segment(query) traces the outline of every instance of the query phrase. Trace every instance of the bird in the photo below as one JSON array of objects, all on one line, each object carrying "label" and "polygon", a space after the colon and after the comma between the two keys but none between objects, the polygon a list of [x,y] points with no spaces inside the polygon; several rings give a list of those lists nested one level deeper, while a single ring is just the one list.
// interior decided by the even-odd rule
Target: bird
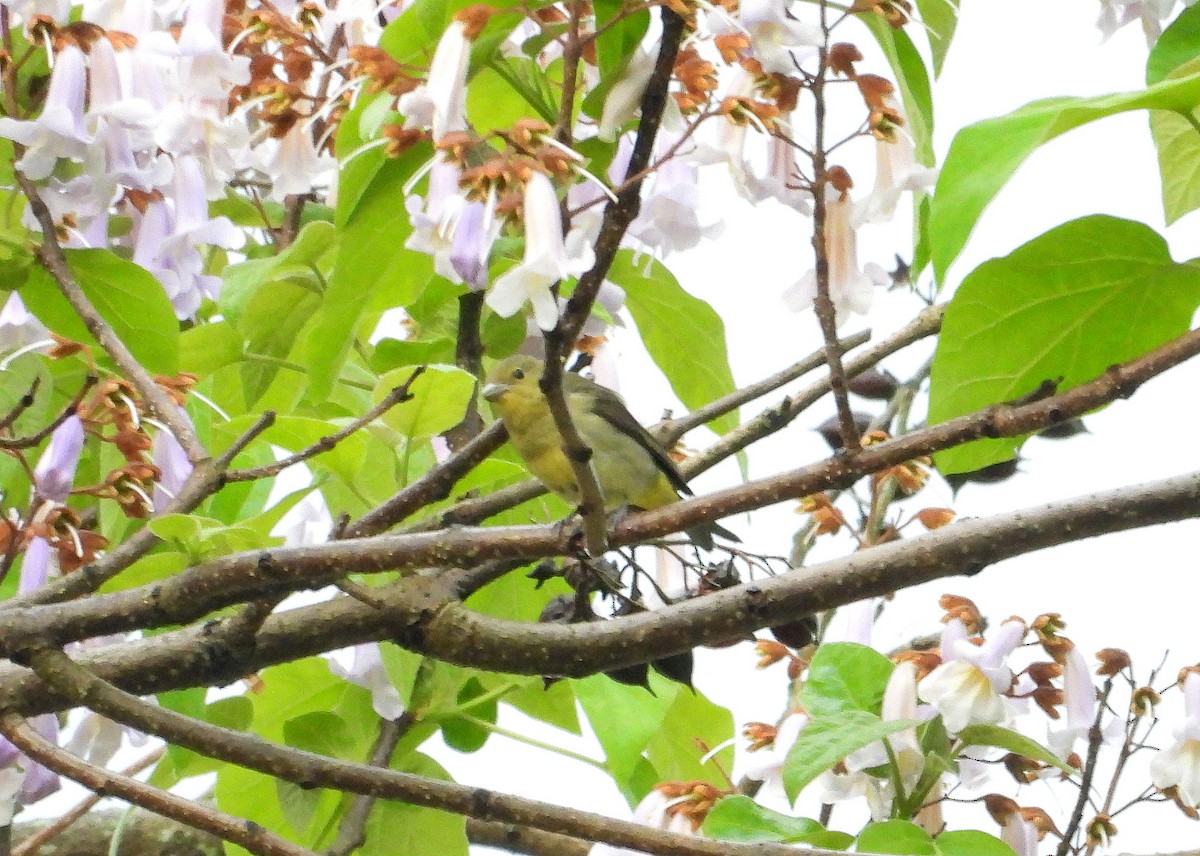
[{"label": "bird", "polygon": [[[591,464],[604,499],[605,511],[649,510],[678,502],[681,494],[693,495],[683,476],[663,445],[636,420],[617,393],[577,374],[567,372],[562,375],[562,390],[575,428],[592,453]],[[518,354],[501,360],[489,371],[481,394],[508,430],[509,438],[528,469],[546,488],[575,506],[580,503],[580,492],[547,401],[539,385],[545,363],[533,356]],[[712,550],[714,534],[735,542],[741,539],[715,522],[703,524],[688,530],[689,537],[699,547]]]}]

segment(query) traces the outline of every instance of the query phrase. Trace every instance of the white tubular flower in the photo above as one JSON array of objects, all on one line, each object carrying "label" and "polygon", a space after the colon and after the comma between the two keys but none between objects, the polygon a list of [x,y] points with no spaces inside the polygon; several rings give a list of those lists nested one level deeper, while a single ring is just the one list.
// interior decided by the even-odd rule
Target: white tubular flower
[{"label": "white tubular flower", "polygon": [[330,155],[318,153],[312,137],[312,131],[301,122],[296,122],[284,137],[276,141],[269,156],[263,159],[263,170],[272,180],[270,196],[274,201],[283,203],[289,195],[299,195],[309,193],[315,185],[328,184],[337,168],[337,160]]},{"label": "white tubular flower", "polygon": [[1038,856],[1038,831],[1034,824],[1024,819],[1019,812],[1014,811],[1010,814],[1002,825],[1000,839],[1011,848],[1017,856]]},{"label": "white tubular flower", "polygon": [[454,250],[454,227],[467,203],[465,193],[459,185],[461,173],[459,167],[438,157],[430,170],[426,197],[409,196],[405,203],[413,228],[405,243],[406,248],[433,256],[435,269],[438,274],[456,283],[462,282],[451,257]]},{"label": "white tubular flower", "polygon": [[[851,313],[865,314],[869,310],[874,298],[874,287],[887,284],[888,278],[886,273],[878,264],[868,263],[860,269],[857,254],[857,228],[854,215],[855,206],[848,194],[843,195],[827,185],[826,200],[825,241],[829,280],[829,294],[839,320],[843,320]],[[815,270],[811,270],[783,293],[784,304],[797,313],[809,309],[817,296],[817,283]]]},{"label": "white tubular flower", "polygon": [[[917,703],[916,666],[911,663],[900,663],[893,671],[886,686],[882,705],[881,718],[884,723],[918,719]],[[920,748],[915,728],[909,728],[885,738],[898,767],[902,782],[907,789],[913,786],[920,777],[924,764],[924,756]],[[876,767],[889,762],[889,756],[882,740],[860,749],[846,758],[846,769],[853,771]]]},{"label": "white tubular flower", "polygon": [[765,71],[793,75],[797,73],[796,59],[791,50],[798,48],[815,48],[823,43],[823,35],[821,29],[815,25],[804,23],[789,15],[786,0],[743,0],[740,4],[740,21],[750,38],[753,51]]},{"label": "white tubular flower", "polygon": [[1011,716],[1010,705],[1003,696],[1012,687],[1014,676],[1005,661],[1021,642],[1028,628],[1019,620],[1005,621],[981,647],[968,641],[965,625],[958,619],[951,619],[943,635],[941,655],[944,661],[920,682],[919,691],[920,697],[934,706],[942,716],[947,730],[954,734],[975,723],[1002,723]]},{"label": "white tubular flower", "polygon": [[[665,786],[661,785],[651,789],[634,810],[632,821],[651,828],[664,830],[694,837],[702,837],[686,814],[668,811],[674,806],[687,801],[687,796],[673,797],[664,792]],[[641,856],[638,852],[602,843],[596,843],[589,852],[589,856]]]},{"label": "white tubular flower", "polygon": [[655,65],[655,59],[652,54],[639,47],[630,58],[622,76],[611,88],[605,100],[599,127],[598,135],[603,141],[613,142],[623,125],[634,117],[640,105],[641,99]]},{"label": "white tubular flower", "polygon": [[[865,218],[867,222],[884,222],[891,221],[902,193],[924,191],[934,185],[938,174],[936,169],[927,167],[916,161],[913,140],[903,127],[895,128],[895,140],[890,142],[876,138],[876,171],[874,187],[866,203],[867,212]],[[883,102],[888,109],[903,117],[903,111],[898,101],[890,96],[883,96]]]},{"label": "white tubular flower", "polygon": [[426,82],[399,98],[397,108],[405,117],[405,128],[431,127],[433,140],[438,141],[448,132],[466,130],[466,79],[470,57],[471,43],[466,34],[466,22],[454,19],[442,36],[435,51]]},{"label": "white tubular flower", "polygon": [[229,55],[223,47],[223,24],[225,13],[225,0],[191,0],[185,20],[180,32],[178,47],[180,58],[178,69],[181,90],[189,95],[202,98],[225,99],[231,86],[245,85],[250,79],[249,58]]},{"label": "white tubular flower", "polygon": [[1150,763],[1151,780],[1156,787],[1164,789],[1176,786],[1179,799],[1183,804],[1194,807],[1200,806],[1200,672],[1189,671],[1183,681],[1185,718],[1174,730],[1175,743],[1158,752]]},{"label": "white tubular flower", "polygon": [[523,203],[523,218],[525,230],[525,249],[523,261],[501,275],[488,293],[486,301],[497,313],[505,317],[513,316],[527,301],[531,304],[538,326],[544,330],[553,329],[558,319],[557,304],[550,289],[553,284],[568,276],[578,275],[591,267],[594,260],[590,246],[572,247],[576,251],[572,256],[564,239],[558,198],[550,179],[543,174],[534,172],[526,184]]},{"label": "white tubular flower", "polygon": [[383,719],[393,721],[399,718],[404,711],[404,706],[399,692],[388,676],[377,643],[365,643],[353,647],[353,661],[349,670],[335,660],[330,661],[330,668],[333,673],[371,692],[373,711]]},{"label": "white tubular flower", "polygon": [[[1074,749],[1076,741],[1087,736],[1096,718],[1096,690],[1085,658],[1078,648],[1074,647],[1068,652],[1064,666],[1063,679],[1064,707],[1066,714],[1065,727],[1049,730],[1047,745],[1061,758],[1066,759]],[[1102,733],[1103,742],[1109,743],[1117,740],[1122,724],[1112,717]]]},{"label": "white tubular flower", "polygon": [[[1163,22],[1169,18],[1175,6],[1175,0],[1100,0],[1101,11],[1096,25],[1105,40],[1111,37],[1117,31],[1132,21],[1139,20],[1148,43],[1151,47],[1161,34]],[[1192,5],[1193,0],[1185,0],[1186,5]]]},{"label": "white tubular flower", "polygon": [[754,202],[772,198],[804,215],[810,214],[812,196],[809,191],[800,187],[795,148],[791,141],[772,135],[767,142],[767,156],[765,170],[760,174],[753,170],[746,172],[745,187],[749,199]]},{"label": "white tubular flower", "polygon": [[26,151],[16,165],[30,180],[39,180],[48,177],[61,157],[81,162],[92,139],[85,127],[84,104],[87,87],[87,75],[85,57],[81,50],[68,43],[57,53],[42,112],[38,119],[29,121],[0,118],[0,137],[8,138],[26,147]]}]

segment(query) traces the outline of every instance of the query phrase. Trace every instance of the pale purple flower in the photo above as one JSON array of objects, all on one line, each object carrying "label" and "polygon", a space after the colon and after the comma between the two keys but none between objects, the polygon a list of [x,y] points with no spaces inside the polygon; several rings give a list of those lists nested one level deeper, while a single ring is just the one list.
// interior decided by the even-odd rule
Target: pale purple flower
[{"label": "pale purple flower", "polygon": [[789,15],[786,0],[740,0],[740,23],[749,35],[754,54],[766,72],[774,72],[787,75],[795,75],[797,71],[796,57],[793,51],[799,48],[809,48],[805,53],[813,53],[813,49],[823,43],[823,35],[819,26],[805,23]]},{"label": "pale purple flower", "polygon": [[[876,170],[874,187],[865,204],[867,222],[885,222],[891,220],[901,197],[906,192],[916,193],[926,191],[934,185],[938,174],[936,169],[924,166],[916,160],[913,140],[903,126],[896,129],[894,142],[876,139]],[[904,117],[900,103],[890,96],[885,96],[883,100],[888,109]]]},{"label": "pale purple flower", "polygon": [[203,175],[198,159],[185,155],[176,161],[170,208],[162,201],[151,202],[137,224],[133,260],[158,278],[181,319],[193,316],[204,298],[217,299],[221,279],[204,273],[204,259],[199,248],[208,245],[231,249],[241,248],[246,236],[225,216],[209,218]]},{"label": "pale purple flower", "polygon": [[1005,696],[1013,686],[1014,676],[1006,661],[1025,636],[1027,628],[1020,620],[1010,620],[1001,624],[983,645],[977,646],[969,641],[965,625],[958,619],[950,619],[943,634],[941,653],[943,662],[921,681],[919,687],[920,697],[934,706],[941,715],[948,732],[957,733],[972,724],[981,723],[997,724],[1007,721],[1011,715],[1011,708]]},{"label": "pale purple flower", "polygon": [[1181,803],[1194,807],[1200,806],[1200,672],[1189,671],[1182,682],[1184,700],[1185,718],[1175,728],[1173,734],[1175,742],[1159,751],[1150,762],[1151,780],[1155,786],[1162,789],[1176,787]]},{"label": "pale purple flower", "polygon": [[1038,856],[1038,832],[1033,823],[1024,819],[1018,811],[1012,811],[1002,825],[1000,839],[1011,848],[1017,856]]},{"label": "pale purple flower", "polygon": [[56,428],[34,471],[34,479],[38,494],[42,499],[62,504],[66,502],[74,477],[86,436],[82,423],[78,416],[72,415]]},{"label": "pale purple flower", "polygon": [[26,151],[16,165],[31,181],[48,177],[61,157],[82,161],[91,140],[84,123],[84,104],[87,87],[87,75],[85,57],[81,50],[67,43],[57,54],[41,115],[35,120],[28,121],[0,118],[0,136],[26,146]]},{"label": "pale purple flower", "polygon": [[364,643],[353,647],[353,663],[348,670],[335,660],[330,661],[331,671],[351,682],[371,692],[373,710],[383,719],[393,721],[399,718],[404,711],[404,706],[400,694],[388,676],[377,643]]},{"label": "pale purple flower", "polygon": [[523,261],[507,271],[497,279],[486,298],[488,305],[505,318],[512,316],[527,302],[531,304],[536,321],[543,330],[553,329],[558,319],[557,304],[550,289],[553,284],[568,276],[578,275],[591,267],[594,259],[589,245],[569,248],[564,240],[558,198],[550,179],[543,174],[534,172],[526,184],[523,203],[523,218],[525,229],[525,249]]},{"label": "pale purple flower", "polygon": [[[18,767],[22,775],[19,786],[15,786],[12,775],[5,775],[3,784],[5,791],[15,791],[16,801],[18,805],[30,805],[59,790],[60,784],[58,775],[25,756],[5,738],[0,737],[0,768]],[[42,714],[28,718],[28,724],[44,739],[57,744],[58,740],[58,723],[54,714]]]},{"label": "pale purple flower", "polygon": [[500,224],[495,216],[496,196],[491,192],[486,203],[468,201],[461,209],[454,225],[449,258],[455,273],[474,290],[483,290],[489,282],[488,263],[491,249],[500,232]]},{"label": "pale purple flower", "polygon": [[178,47],[180,58],[178,70],[181,91],[200,98],[218,99],[227,97],[230,87],[244,85],[250,81],[249,61],[247,57],[233,56],[225,52],[222,41],[225,0],[191,0],[185,20],[180,32]]},{"label": "pale purple flower", "polygon": [[[887,284],[887,273],[877,264],[870,263],[860,268],[857,251],[857,229],[854,204],[848,194],[843,195],[827,185],[826,199],[825,242],[828,263],[829,293],[839,320],[843,322],[850,313],[866,314],[873,301],[875,287]],[[817,295],[817,283],[815,270],[810,270],[798,282],[786,289],[783,295],[784,304],[794,311],[804,311],[811,307]]]},{"label": "pale purple flower", "polygon": [[[42,191],[41,196],[55,222],[65,229],[67,236],[62,245],[73,248],[105,247],[109,244],[107,232],[110,206],[122,193],[110,176],[85,172],[66,181],[51,177]],[[21,224],[32,230],[40,230],[40,226],[29,207],[21,215]],[[98,153],[103,154],[102,149],[95,149]],[[75,225],[68,225],[72,219]]]},{"label": "pale purple flower", "polygon": [[[160,477],[155,484],[152,499],[156,515],[166,509],[177,495],[192,472],[193,467],[185,451],[172,434],[167,430],[160,428],[154,437],[152,452],[154,465],[160,470]],[[185,411],[180,409],[179,414],[183,420],[190,423]]]},{"label": "pale purple flower", "polygon": [[36,590],[45,585],[49,578],[52,565],[56,564],[52,549],[48,541],[40,536],[31,539],[26,547],[18,585],[18,594],[23,595]]},{"label": "pale purple flower", "polygon": [[127,731],[127,727],[88,710],[81,720],[70,738],[63,747],[69,752],[97,766],[105,767],[120,748]]},{"label": "pale purple flower", "polygon": [[[1148,44],[1152,46],[1161,34],[1163,29],[1163,23],[1170,17],[1175,5],[1175,0],[1100,0],[1101,10],[1096,25],[1106,40],[1131,21],[1139,21]],[[1185,0],[1185,5],[1192,5],[1196,0]]]},{"label": "pale purple flower", "polygon": [[117,184],[142,190],[151,190],[166,182],[171,177],[171,164],[168,158],[153,151],[153,131],[158,121],[158,114],[151,101],[126,94],[116,52],[107,38],[100,38],[93,45],[90,56],[90,94],[86,122],[95,144],[88,149],[87,170],[97,182],[110,187]]},{"label": "pale purple flower", "polygon": [[270,195],[273,200],[281,203],[290,195],[308,194],[315,186],[329,183],[337,168],[337,160],[327,153],[318,153],[309,128],[298,121],[283,138],[271,142],[269,155],[262,160],[262,169],[272,181]]},{"label": "pale purple flower", "polygon": [[459,20],[453,20],[443,34],[435,50],[426,82],[398,99],[397,108],[405,117],[405,128],[431,128],[433,140],[438,141],[447,133],[466,129],[466,80],[472,43],[466,37],[466,24]]},{"label": "pale purple flower", "polygon": [[43,324],[26,308],[17,291],[11,291],[0,310],[0,354],[23,349],[35,343],[48,342],[49,333]]},{"label": "pale purple flower", "polygon": [[[1087,737],[1095,721],[1097,703],[1095,687],[1085,658],[1076,646],[1067,653],[1063,675],[1064,708],[1067,720],[1062,728],[1050,728],[1048,736],[1048,746],[1061,758],[1067,758],[1073,750],[1077,740]],[[1123,731],[1123,723],[1112,717],[1102,729],[1102,743],[1114,743]]]},{"label": "pale purple flower", "polygon": [[804,215],[810,215],[812,196],[809,191],[801,188],[796,157],[796,148],[790,141],[772,134],[767,141],[767,153],[765,167],[762,173],[750,169],[745,176],[745,189],[751,201],[756,202],[772,198]]}]

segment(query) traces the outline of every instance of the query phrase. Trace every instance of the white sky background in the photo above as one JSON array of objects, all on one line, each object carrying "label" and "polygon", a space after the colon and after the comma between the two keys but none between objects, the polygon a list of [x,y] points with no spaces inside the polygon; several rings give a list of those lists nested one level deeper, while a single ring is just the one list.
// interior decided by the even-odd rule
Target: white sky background
[{"label": "white sky background", "polygon": [[[1195,555],[1200,523],[1192,522],[1104,537],[1001,563],[971,579],[956,578],[900,592],[877,626],[876,645],[883,650],[939,628],[937,598],[946,591],[972,597],[992,620],[1060,611],[1069,622],[1068,634],[1088,653],[1107,646],[1127,648],[1143,675],[1171,648],[1164,686],[1178,667],[1200,660],[1200,634],[1195,633]],[[1003,114],[1032,100],[1058,95],[1090,95],[1141,88],[1147,48],[1136,23],[1102,44],[1094,23],[1099,7],[1095,0],[963,0],[962,18],[943,75],[935,85],[936,151],[943,158],[955,130],[974,121]],[[1074,131],[1045,146],[1023,166],[983,217],[950,277],[953,285],[984,259],[1003,254],[1051,228],[1079,216],[1102,213],[1138,220],[1167,235],[1176,261],[1200,255],[1196,214],[1165,230],[1159,200],[1159,179],[1144,113],[1129,113]],[[687,289],[710,302],[726,321],[735,379],[746,384],[789,364],[820,346],[814,318],[785,310],[779,294],[811,265],[810,221],[772,203],[756,209],[734,198],[726,183],[714,180],[706,190],[707,204],[727,217],[723,236],[667,261]],[[1130,403],[1119,403],[1087,421],[1092,434],[1066,442],[1033,440],[1025,446],[1021,475],[1000,486],[966,486],[952,503],[961,516],[981,516],[1193,470],[1200,459],[1192,438],[1197,367],[1188,365],[1142,387]],[[462,755],[433,740],[426,747],[459,781],[627,818],[629,810],[609,778],[586,765],[496,735],[476,755]],[[743,647],[698,653],[695,683],[709,698],[734,710],[735,723],[776,720],[784,709],[787,682],[781,667],[755,672],[753,650]],[[1150,852],[1195,845],[1200,829],[1172,808],[1152,806],[1121,817],[1115,851]],[[828,399],[794,425],[750,451],[751,476],[760,477],[817,460],[829,452],[811,428],[833,412]],[[616,338],[624,393],[637,417],[649,423],[674,399],[631,333]],[[787,555],[793,531],[804,522],[791,503],[726,522],[742,535],[748,550]],[[852,318],[844,333],[872,326],[879,337],[907,322],[918,306],[914,298],[882,293],[869,319]],[[860,234],[860,258],[891,269],[894,251],[903,249],[907,224],[868,227]],[[603,755],[593,738],[576,738],[539,725],[503,706],[499,724],[598,759]],[[1040,785],[1018,790],[1006,776],[996,776],[995,790],[1058,813],[1048,790]],[[871,186],[873,155],[866,142],[855,144],[861,158],[844,157],[863,196]],[[919,344],[885,363],[898,377],[917,368],[930,351]],[[936,477],[914,507],[952,505],[949,492]],[[732,464],[698,480],[699,493],[738,478]],[[1176,694],[1163,707],[1157,742],[1164,744],[1179,710]],[[980,806],[970,806],[957,824],[996,832]],[[859,70],[891,75],[868,43],[846,30],[869,57]],[[75,790],[35,807],[33,814],[56,814],[78,797]],[[852,830],[847,809],[837,809],[833,826]],[[816,557],[844,554],[845,543],[817,550]],[[747,417],[775,399],[776,395],[746,409]],[[1072,789],[1059,788],[1062,800],[1074,800]],[[1147,781],[1137,767],[1128,781]],[[700,447],[709,439],[697,434],[689,440]],[[1045,737],[1040,724],[1030,736]]]},{"label": "white sky background", "polygon": [[[1169,684],[1178,668],[1200,660],[1200,635],[1195,632],[1196,552],[1200,523],[1190,522],[1108,536],[1000,563],[973,578],[954,578],[900,592],[876,626],[876,645],[884,650],[940,628],[937,597],[946,591],[972,597],[995,623],[1015,613],[1029,620],[1043,612],[1061,612],[1070,624],[1066,632],[1089,654],[1105,646],[1126,648],[1144,677],[1170,648],[1169,664],[1155,686]],[[1103,43],[1094,25],[1100,5],[1092,0],[963,0],[960,23],[942,77],[935,83],[936,151],[943,158],[956,129],[1001,114],[1034,100],[1059,95],[1092,95],[1143,88],[1147,46],[1136,22]],[[1177,262],[1200,255],[1195,213],[1165,229],[1160,200],[1160,181],[1144,111],[1110,118],[1060,137],[1031,156],[986,212],[950,275],[952,286],[985,259],[1004,254],[1055,226],[1081,216],[1104,213],[1144,222],[1166,236]],[[1200,464],[1192,433],[1198,368],[1187,365],[1143,386],[1134,397],[1086,420],[1092,434],[1065,441],[1032,440],[1024,446],[1020,475],[999,486],[966,485],[955,501],[936,477],[914,507],[952,505],[961,516],[981,516],[1190,471]],[[726,321],[735,379],[746,384],[783,367],[820,346],[815,319],[785,310],[778,295],[811,265],[809,221],[773,203],[754,209],[713,181],[708,203],[727,218],[722,237],[666,261],[686,288],[711,303]],[[492,738],[479,759],[442,749],[433,753],[462,781],[624,817],[629,813],[612,783],[596,770],[502,738]],[[785,705],[786,679],[780,667],[757,673],[749,646],[719,651],[698,650],[696,684],[707,696],[733,710],[736,722],[777,720]],[[1148,806],[1120,816],[1114,852],[1142,852],[1196,846],[1200,827],[1169,806]],[[750,451],[751,477],[761,477],[822,458],[829,450],[811,428],[833,413],[829,398],[796,424]],[[657,420],[672,394],[630,333],[618,338],[623,395],[642,422]],[[800,518],[791,503],[727,522],[754,551],[786,554]],[[870,326],[881,336],[908,321],[918,304],[910,297],[882,294],[869,318],[847,321],[844,333]],[[860,235],[860,262],[875,261],[890,270],[894,251],[903,250],[904,225],[866,227]],[[1005,774],[995,776],[994,790],[1059,814],[1052,790],[1040,785],[1019,789]],[[868,143],[858,143],[861,162],[839,153],[857,181],[856,198],[870,190],[873,158]],[[916,369],[930,351],[916,345],[885,363],[899,376]],[[1155,743],[1164,746],[1180,710],[1177,693],[1165,701]],[[959,823],[997,832],[980,805],[964,807]],[[552,740],[599,759],[603,755],[596,743],[555,734]],[[738,477],[730,467],[698,480],[698,492]],[[846,30],[869,58],[859,69],[890,76],[887,66]],[[500,724],[522,731],[529,721],[503,708]],[[1147,782],[1143,768],[1134,764],[1124,781],[1138,787]],[[1053,792],[1070,806],[1075,790],[1057,787]],[[1044,739],[1039,713],[1027,733]],[[745,409],[750,417],[779,396]],[[849,824],[850,812],[841,807],[833,815]],[[844,543],[816,556],[844,554]],[[689,442],[700,447],[708,440],[697,434]],[[1050,853],[1056,843],[1047,838],[1041,849]]]}]

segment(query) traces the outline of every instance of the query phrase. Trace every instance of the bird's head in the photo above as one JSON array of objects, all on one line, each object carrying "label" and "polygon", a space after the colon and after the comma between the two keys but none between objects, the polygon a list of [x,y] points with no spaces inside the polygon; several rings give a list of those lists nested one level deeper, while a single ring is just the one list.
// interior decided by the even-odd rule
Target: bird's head
[{"label": "bird's head", "polygon": [[497,403],[510,392],[516,391],[534,395],[540,395],[539,381],[543,370],[543,361],[531,356],[519,354],[503,359],[493,367],[486,377],[486,383],[481,392],[482,397],[493,403]]}]

